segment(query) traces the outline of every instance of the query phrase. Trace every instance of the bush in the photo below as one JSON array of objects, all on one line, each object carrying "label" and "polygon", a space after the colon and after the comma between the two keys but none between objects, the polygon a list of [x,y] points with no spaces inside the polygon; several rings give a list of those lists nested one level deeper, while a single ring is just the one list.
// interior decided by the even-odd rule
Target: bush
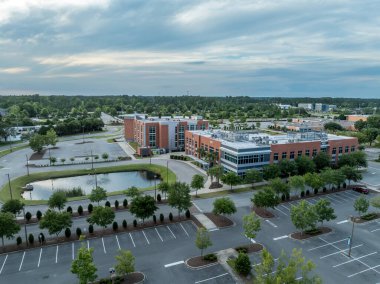
[{"label": "bush", "polygon": [[72,214],[73,211],[71,206],[68,206],[67,208],[67,212],[71,214]]},{"label": "bush", "polygon": [[128,207],[128,201],[129,200],[125,199],[123,201],[123,207],[126,208]]},{"label": "bush", "polygon": [[301,191],[301,197],[302,199],[305,195],[305,192],[303,191]]},{"label": "bush", "polygon": [[32,244],[34,243],[34,235],[33,234],[29,234],[28,239],[29,243]]},{"label": "bush", "polygon": [[80,227],[76,228],[76,234],[78,238],[81,236],[82,232],[80,228],[78,228]]},{"label": "bush", "polygon": [[80,207],[79,205],[77,211],[79,215],[83,215],[83,208],[80,204]]},{"label": "bush", "polygon": [[119,208],[119,204],[118,200],[115,200],[114,205],[115,209],[118,209]]},{"label": "bush", "polygon": [[25,217],[27,222],[29,222],[32,217],[32,214],[30,212],[26,212]]},{"label": "bush", "polygon": [[89,233],[92,234],[93,234],[94,230],[93,224],[92,226],[90,223],[89,228]]},{"label": "bush", "polygon": [[236,247],[235,250],[239,253],[248,253],[248,248],[246,247]]},{"label": "bush", "polygon": [[156,215],[153,215],[153,221],[156,225],[157,220],[156,217]]},{"label": "bush", "polygon": [[334,186],[330,189],[333,191],[336,189]]},{"label": "bush", "polygon": [[164,216],[161,212],[160,217],[160,222],[163,223],[164,221]]},{"label": "bush", "polygon": [[19,235],[16,239],[16,242],[18,246],[22,244],[22,239]]},{"label": "bush", "polygon": [[43,244],[45,241],[45,237],[43,233],[40,233],[39,236],[39,240],[40,244]]},{"label": "bush", "polygon": [[209,261],[215,261],[217,260],[217,256],[213,253],[212,253],[205,255],[203,258],[204,260]]},{"label": "bush", "polygon": [[246,276],[250,273],[251,269],[251,263],[249,258],[247,254],[243,253],[239,253],[239,254],[235,262],[235,268],[238,273],[244,276]]},{"label": "bush", "polygon": [[317,234],[321,232],[321,230],[317,228],[313,228],[313,229],[306,230],[305,233],[312,235],[313,235]]},{"label": "bush", "polygon": [[286,200],[289,200],[290,198],[290,194],[288,193],[285,194]]},{"label": "bush", "polygon": [[111,205],[109,201],[106,201],[105,204],[106,207],[111,207]]},{"label": "bush", "polygon": [[309,196],[310,195],[310,191],[308,190],[306,190],[306,196]]},{"label": "bush", "polygon": [[136,227],[137,227],[137,222],[135,218],[133,221],[133,226]]},{"label": "bush", "polygon": [[117,231],[118,229],[118,223],[115,221],[114,220],[112,227],[114,231]]},{"label": "bush", "polygon": [[81,187],[75,187],[70,190],[64,191],[65,192],[65,196],[68,197],[72,197],[85,196],[85,194],[83,190],[82,191]]},{"label": "bush", "polygon": [[347,185],[344,181],[343,186],[343,188],[347,188]]},{"label": "bush", "polygon": [[66,238],[70,238],[71,236],[71,232],[70,228],[66,228],[65,231],[65,236]]},{"label": "bush", "polygon": [[36,213],[36,217],[39,221],[42,217],[42,213],[39,209]]},{"label": "bush", "polygon": [[337,187],[337,189],[340,189],[341,187],[340,183]]},{"label": "bush", "polygon": [[189,220],[191,213],[190,215],[190,211],[187,209],[185,213],[186,218],[188,218]]},{"label": "bush", "polygon": [[314,190],[314,194],[318,194],[318,189],[316,187]]},{"label": "bush", "polygon": [[172,221],[173,221],[173,215],[170,211],[169,216],[169,220]]},{"label": "bush", "polygon": [[326,193],[327,189],[326,187],[323,187],[323,192]]},{"label": "bush", "polygon": [[93,206],[90,202],[90,204],[88,204],[87,210],[88,208],[88,213],[91,214],[93,210]]},{"label": "bush", "polygon": [[281,200],[284,201],[285,201],[286,198],[285,194],[282,194],[281,196]]},{"label": "bush", "polygon": [[162,198],[161,199],[161,194],[157,194],[157,201],[160,202],[161,202]]},{"label": "bush", "polygon": [[125,220],[123,220],[122,223],[123,228],[126,229],[127,227],[127,221]]},{"label": "bush", "polygon": [[367,221],[372,220],[377,218],[377,214],[375,213],[369,213],[367,214],[362,216],[361,219],[365,220]]}]

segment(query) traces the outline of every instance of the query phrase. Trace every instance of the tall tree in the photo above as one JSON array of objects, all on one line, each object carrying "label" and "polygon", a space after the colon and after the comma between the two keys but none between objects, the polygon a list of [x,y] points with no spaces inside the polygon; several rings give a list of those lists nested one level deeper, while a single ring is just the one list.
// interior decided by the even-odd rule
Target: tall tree
[{"label": "tall tree", "polygon": [[315,170],[315,165],[313,161],[309,158],[305,156],[300,156],[302,157],[298,157],[295,161],[297,166],[297,171],[299,175],[304,175],[309,172],[314,172]]},{"label": "tall tree", "polygon": [[315,211],[315,209],[304,200],[302,200],[299,204],[295,206],[293,204],[291,207],[291,220],[294,225],[297,229],[301,229],[301,233],[302,233],[307,229],[313,229],[316,227],[316,223],[318,219],[318,217]]},{"label": "tall tree", "polygon": [[220,183],[220,179],[221,179],[224,173],[224,168],[221,166],[214,166],[208,170],[208,174],[210,175],[212,181],[215,176],[216,179],[218,184]]},{"label": "tall tree", "polygon": [[169,185],[168,183],[163,181],[164,182],[160,182],[158,185],[158,190],[161,191],[162,194],[166,193],[165,194],[165,200],[166,198],[167,193],[169,190]]},{"label": "tall tree", "polygon": [[146,195],[144,196],[138,196],[133,199],[130,206],[130,210],[131,214],[132,214],[138,218],[142,219],[144,224],[144,220],[152,216],[153,216],[154,212],[159,208],[155,205],[155,202],[154,197]]},{"label": "tall tree", "polygon": [[324,221],[328,221],[336,219],[337,216],[335,215],[334,210],[331,206],[331,202],[328,200],[324,199],[320,199],[314,204],[314,208],[316,213],[318,217],[318,221],[322,223],[321,224],[322,226]]},{"label": "tall tree", "polygon": [[223,198],[218,198],[214,200],[213,205],[213,213],[215,214],[230,215],[236,213],[236,207],[234,203],[230,198],[226,197],[221,197]]},{"label": "tall tree", "polygon": [[15,199],[11,199],[11,200],[6,201],[3,205],[1,209],[2,212],[9,212],[15,215],[15,216],[19,214],[20,214],[24,207],[24,204],[19,200]]},{"label": "tall tree", "polygon": [[141,193],[138,189],[137,187],[133,186],[129,188],[123,193],[126,195],[126,196],[132,198],[132,199],[141,195]]},{"label": "tall tree", "polygon": [[64,191],[55,191],[49,198],[48,203],[49,207],[53,209],[56,208],[60,211],[64,208],[67,201],[67,199],[66,195]]},{"label": "tall tree", "polygon": [[291,188],[295,189],[296,192],[303,191],[305,187],[305,180],[303,176],[296,175],[289,178],[289,184]]},{"label": "tall tree", "polygon": [[270,187],[267,187],[263,189],[254,194],[251,200],[256,207],[261,208],[273,208],[279,204],[279,199],[277,195],[275,193]]},{"label": "tall tree", "polygon": [[279,178],[276,178],[271,180],[270,179],[269,184],[270,188],[278,195],[282,194],[286,194],[289,193],[289,185],[285,183]]},{"label": "tall tree", "polygon": [[92,202],[97,202],[99,207],[99,202],[107,199],[107,192],[104,188],[97,186],[96,188],[92,189],[92,190],[89,196],[89,200]]},{"label": "tall tree", "polygon": [[104,207],[98,206],[96,207],[95,207],[90,217],[88,219],[87,217],[87,222],[92,225],[96,224],[97,225],[103,227],[104,229],[113,222],[115,218],[115,214],[113,210],[109,207]]},{"label": "tall tree", "polygon": [[358,170],[353,167],[351,167],[346,165],[340,168],[341,173],[345,176],[345,177],[348,181],[350,186],[351,181],[357,182],[358,181],[362,179],[362,175],[361,174]]},{"label": "tall tree", "polygon": [[331,184],[335,183],[334,182],[334,176],[335,172],[334,170],[330,168],[326,168],[321,172],[320,176],[322,180],[325,185],[330,185],[330,189],[331,188]]},{"label": "tall tree", "polygon": [[248,183],[252,183],[252,187],[254,187],[254,184],[263,180],[263,176],[261,172],[257,170],[253,169],[250,169],[245,172],[245,179]]},{"label": "tall tree", "polygon": [[2,240],[2,246],[4,251],[4,236],[8,239],[14,238],[14,235],[20,231],[20,225],[17,223],[13,214],[9,212],[0,212],[0,236]]},{"label": "tall tree", "polygon": [[315,162],[316,170],[319,171],[320,171],[325,168],[330,166],[331,162],[331,158],[327,153],[320,151],[313,159],[314,164]]},{"label": "tall tree", "polygon": [[95,281],[97,277],[96,273],[97,269],[93,261],[93,257],[92,256],[94,249],[92,248],[88,249],[84,246],[78,249],[77,256],[73,261],[71,267],[71,271],[72,273],[77,275],[80,284],[87,284],[87,283]]},{"label": "tall tree", "polygon": [[293,161],[285,159],[284,159],[280,161],[279,166],[281,173],[282,177],[289,177],[292,175],[298,174],[297,173],[297,164]]},{"label": "tall tree", "polygon": [[205,228],[201,227],[202,228],[198,228],[196,235],[195,243],[197,247],[197,248],[201,250],[201,258],[203,255],[203,250],[211,246],[212,246],[212,241],[211,241],[209,233]]},{"label": "tall tree", "polygon": [[203,176],[199,174],[195,174],[192,178],[191,185],[192,188],[196,190],[196,197],[197,195],[197,191],[203,188],[204,186],[205,181]]},{"label": "tall tree", "polygon": [[233,172],[229,172],[225,174],[221,177],[223,183],[230,185],[230,190],[232,190],[232,186],[237,185],[240,181],[241,180],[239,176],[235,173]]},{"label": "tall tree", "polygon": [[323,179],[322,181],[321,175],[320,175],[316,173],[306,173],[304,177],[305,183],[308,186],[314,189],[314,190],[317,189],[317,190],[323,186],[324,184]]},{"label": "tall tree", "polygon": [[47,229],[50,235],[51,235],[55,234],[57,238],[60,233],[66,228],[70,228],[72,224],[71,216],[70,213],[66,212],[58,212],[49,209],[46,212],[43,216],[39,223],[39,228],[42,229]]},{"label": "tall tree", "polygon": [[364,197],[362,196],[358,198],[357,198],[354,203],[354,208],[359,214],[360,219],[361,217],[361,216],[367,212],[370,204],[368,200]]},{"label": "tall tree", "polygon": [[170,185],[168,200],[169,205],[177,209],[178,211],[178,216],[180,217],[181,212],[187,209],[191,206],[191,203],[190,188],[188,184],[180,182],[176,182]]},{"label": "tall tree", "polygon": [[269,180],[274,179],[280,176],[281,172],[279,166],[276,164],[270,164],[263,167],[263,177],[265,180]]}]

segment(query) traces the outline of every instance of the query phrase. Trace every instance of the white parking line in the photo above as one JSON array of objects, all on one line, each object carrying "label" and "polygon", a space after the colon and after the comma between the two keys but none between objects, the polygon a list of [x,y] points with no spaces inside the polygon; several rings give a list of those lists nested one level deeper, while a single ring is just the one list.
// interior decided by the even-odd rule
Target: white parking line
[{"label": "white parking line", "polygon": [[218,278],[228,275],[230,273],[225,273],[223,274],[217,275],[217,276],[202,280],[195,282],[195,284],[201,283],[207,281]]},{"label": "white parking line", "polygon": [[278,211],[287,216],[289,215],[285,213],[281,210],[276,207],[274,209]]},{"label": "white parking line", "polygon": [[330,199],[331,201],[332,199],[332,202],[344,203],[342,201],[335,199],[327,195],[325,195],[325,197]]},{"label": "white parking line", "polygon": [[269,220],[265,220],[266,222],[275,228],[277,228],[277,225],[276,225],[272,222]]},{"label": "white parking line", "polygon": [[305,201],[311,205],[313,205],[315,204],[309,201],[310,200],[305,199]]},{"label": "white parking line", "polygon": [[182,264],[185,262],[183,261],[179,261],[177,262],[176,262],[164,265],[165,269],[166,268],[177,265]]},{"label": "white parking line", "polygon": [[89,240],[87,240],[87,249],[89,250],[90,249]]},{"label": "white parking line", "polygon": [[162,242],[163,242],[163,240],[158,231],[156,227],[155,230]]},{"label": "white parking line", "polygon": [[104,251],[105,255],[107,253],[106,250],[103,237],[102,238],[101,237]]},{"label": "white parking line", "polygon": [[315,247],[308,250],[309,251],[310,251],[321,248],[327,246],[337,243],[344,241],[347,241],[347,238],[344,238],[346,239],[342,239],[334,242],[329,242],[326,244]]},{"label": "white parking line", "polygon": [[24,260],[25,254],[27,252],[24,251],[21,262],[19,267],[19,271],[21,271],[22,265]]},{"label": "white parking line", "polygon": [[42,249],[41,247],[38,261],[37,267],[41,266],[40,265],[41,258],[42,254]]},{"label": "white parking line", "polygon": [[57,244],[56,250],[56,254],[55,263],[59,262],[58,261],[58,248],[59,248]]},{"label": "white parking line", "polygon": [[121,247],[119,242],[118,237],[116,234],[115,236],[119,250],[121,250]]},{"label": "white parking line", "polygon": [[148,244],[150,244],[150,243],[143,229],[142,232]]},{"label": "white parking line", "polygon": [[8,255],[6,255],[6,256],[0,270],[0,275],[2,273],[4,266],[8,257]]},{"label": "white parking line", "polygon": [[373,270],[377,272],[378,271],[374,270],[375,268],[380,267],[380,265],[375,265],[377,266],[370,267],[366,269],[356,273],[352,274],[346,277],[350,278],[354,276],[370,270]]},{"label": "white parking line", "polygon": [[136,247],[133,239],[131,233],[129,233],[129,235],[131,239],[133,246]]},{"label": "white parking line", "polygon": [[279,205],[281,206],[287,210],[290,211],[290,209],[285,206],[281,204]]},{"label": "white parking line", "polygon": [[333,268],[338,267],[342,265],[355,261],[366,257],[377,253],[378,252],[374,252],[366,255],[351,259],[351,260],[332,266],[335,267]]},{"label": "white parking line", "polygon": [[181,223],[180,224],[180,225],[188,237],[189,237],[189,235],[187,231],[185,229]]},{"label": "white parking line", "polygon": [[347,221],[349,220],[344,220],[339,222],[335,223],[337,224],[341,224],[349,222]]},{"label": "white parking line", "polygon": [[380,228],[376,229],[369,232],[375,232],[380,230]]},{"label": "white parking line", "polygon": [[288,238],[288,235],[284,235],[279,237],[273,238],[274,241],[282,239]]},{"label": "white parking line", "polygon": [[[325,255],[319,258],[322,259],[323,259],[327,257],[341,253],[349,250],[349,248],[348,248],[341,250],[339,248],[339,251],[326,255]],[[354,246],[350,249],[352,249],[363,246],[363,244],[359,244],[361,245]]]},{"label": "white parking line", "polygon": [[166,226],[171,233],[176,240],[176,237],[169,227],[170,226]]},{"label": "white parking line", "polygon": [[337,194],[335,194],[332,196],[340,200],[343,200],[343,202],[347,202],[347,199],[346,199],[342,197],[336,193]]},{"label": "white parking line", "polygon": [[72,260],[76,259],[75,258],[74,247],[74,243],[72,243]]},{"label": "white parking line", "polygon": [[192,202],[192,203],[197,209],[200,213],[203,213],[203,210],[202,210],[197,206],[195,202]]}]

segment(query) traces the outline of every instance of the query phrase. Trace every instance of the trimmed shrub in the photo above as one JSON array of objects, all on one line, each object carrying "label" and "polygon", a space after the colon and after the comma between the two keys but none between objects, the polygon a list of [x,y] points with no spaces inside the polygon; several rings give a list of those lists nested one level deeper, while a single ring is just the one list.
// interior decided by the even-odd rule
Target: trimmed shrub
[{"label": "trimmed shrub", "polygon": [[314,194],[318,194],[318,189],[316,187],[314,190]]},{"label": "trimmed shrub", "polygon": [[73,211],[71,206],[68,206],[67,208],[67,212],[71,214],[72,214]]},{"label": "trimmed shrub", "polygon": [[303,198],[305,196],[305,192],[303,191],[301,191],[301,197]]},{"label": "trimmed shrub", "polygon": [[136,219],[134,220],[133,221],[133,226],[136,227],[137,227],[137,223]]},{"label": "trimmed shrub", "polygon": [[118,223],[115,221],[114,220],[112,227],[114,231],[117,231],[118,229]]},{"label": "trimmed shrub", "polygon": [[111,207],[111,205],[109,201],[106,201],[105,204],[106,207]]},{"label": "trimmed shrub", "polygon": [[286,198],[285,194],[282,194],[281,196],[281,200],[284,201],[285,201]]},{"label": "trimmed shrub", "polygon": [[248,253],[248,248],[246,247],[236,247],[235,250],[239,253]]},{"label": "trimmed shrub", "polygon": [[239,253],[239,254],[235,262],[235,268],[238,273],[244,276],[246,276],[250,273],[251,269],[251,263],[249,258],[247,254],[243,253]]},{"label": "trimmed shrub", "polygon": [[31,219],[32,218],[32,214],[30,212],[26,212],[25,217],[27,222],[29,222]]},{"label": "trimmed shrub", "polygon": [[39,240],[40,244],[43,244],[45,241],[45,237],[43,233],[40,233],[39,236]]},{"label": "trimmed shrub", "polygon": [[65,236],[66,238],[70,238],[71,236],[71,232],[70,228],[66,228],[65,231]]},{"label": "trimmed shrub", "polygon": [[188,218],[189,220],[191,213],[190,215],[190,211],[187,209],[185,213],[186,218]]},{"label": "trimmed shrub", "polygon": [[372,220],[377,218],[377,214],[375,213],[369,213],[367,214],[362,216],[361,219],[365,220],[367,221]]},{"label": "trimmed shrub", "polygon": [[306,196],[309,196],[310,195],[310,191],[308,190],[306,190]]},{"label": "trimmed shrub", "polygon": [[157,194],[157,201],[160,202],[161,202],[162,198],[161,199],[161,194]]},{"label": "trimmed shrub", "polygon": [[286,200],[289,200],[290,198],[290,194],[288,193],[285,194]]},{"label": "trimmed shrub", "polygon": [[129,200],[125,199],[123,201],[123,207],[126,208],[128,207],[128,201]]},{"label": "trimmed shrub", "polygon": [[343,188],[347,188],[347,185],[344,181],[343,186]]},{"label": "trimmed shrub", "polygon": [[33,234],[29,234],[28,239],[29,243],[32,244],[34,243],[34,235]]},{"label": "trimmed shrub", "polygon": [[119,207],[119,201],[117,200],[116,199],[114,203],[115,209],[118,209]]},{"label": "trimmed shrub", "polygon": [[336,189],[334,185],[331,189],[333,191]]},{"label": "trimmed shrub", "polygon": [[211,254],[206,254],[203,258],[204,260],[211,261],[215,261],[217,260],[217,256],[213,253],[209,253]]},{"label": "trimmed shrub", "polygon": [[126,229],[127,227],[127,221],[125,220],[123,220],[122,223],[123,228]]},{"label": "trimmed shrub", "polygon": [[160,217],[160,222],[163,223],[164,221],[164,216],[161,212],[159,219]]},{"label": "trimmed shrub", "polygon": [[156,225],[157,220],[156,215],[153,215],[153,221]]},{"label": "trimmed shrub", "polygon": [[36,213],[36,217],[39,221],[42,217],[42,213],[39,209]]},{"label": "trimmed shrub", "polygon": [[80,207],[79,205],[77,211],[79,215],[83,215],[83,208],[80,204]]},{"label": "trimmed shrub", "polygon": [[337,187],[337,189],[340,189],[341,187],[340,183]]},{"label": "trimmed shrub", "polygon": [[18,246],[22,244],[22,239],[19,235],[16,239],[16,242]]},{"label": "trimmed shrub", "polygon": [[326,187],[323,187],[323,192],[326,193],[327,189]]},{"label": "trimmed shrub", "polygon": [[78,238],[81,236],[82,232],[80,228],[78,228],[80,227],[76,228],[76,234]]},{"label": "trimmed shrub", "polygon": [[173,221],[173,215],[170,211],[169,216],[169,220],[172,221]]},{"label": "trimmed shrub", "polygon": [[88,204],[87,210],[88,208],[88,213],[91,214],[93,210],[93,206],[90,202],[90,204]]},{"label": "trimmed shrub", "polygon": [[93,234],[94,230],[94,228],[92,224],[90,224],[89,227],[89,233],[92,234]]}]

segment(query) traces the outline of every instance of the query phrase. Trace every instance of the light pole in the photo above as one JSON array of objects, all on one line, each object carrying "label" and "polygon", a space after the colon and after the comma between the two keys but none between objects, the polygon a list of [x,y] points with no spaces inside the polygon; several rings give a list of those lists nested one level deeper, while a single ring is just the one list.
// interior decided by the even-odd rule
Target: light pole
[{"label": "light pole", "polygon": [[26,220],[25,209],[23,206],[24,225],[25,239],[27,247],[29,246],[28,237],[27,239],[27,235]]},{"label": "light pole", "polygon": [[92,171],[94,169],[93,164],[93,153],[91,149],[91,157]]},{"label": "light pole", "polygon": [[354,230],[354,226],[356,218],[355,219],[352,215],[351,217],[352,223],[352,227],[351,236],[349,238],[349,248],[348,257],[351,257],[351,253],[352,245]]},{"label": "light pole", "polygon": [[157,189],[156,183],[157,175],[154,175],[155,191],[155,202],[157,199],[156,191]]},{"label": "light pole", "polygon": [[168,182],[168,165],[169,161],[167,161],[167,184]]},{"label": "light pole", "polygon": [[82,127],[83,133],[82,131],[83,144],[84,142],[84,124]]},{"label": "light pole", "polygon": [[7,174],[8,178],[9,191],[11,199],[12,200],[13,199],[11,185],[10,181],[10,177],[9,173]]},{"label": "light pole", "polygon": [[51,156],[50,147],[48,148],[49,156],[49,164],[51,167]]},{"label": "light pole", "polygon": [[27,174],[29,177],[29,161],[28,156],[26,153],[26,158],[27,162],[26,166],[27,168]]}]

